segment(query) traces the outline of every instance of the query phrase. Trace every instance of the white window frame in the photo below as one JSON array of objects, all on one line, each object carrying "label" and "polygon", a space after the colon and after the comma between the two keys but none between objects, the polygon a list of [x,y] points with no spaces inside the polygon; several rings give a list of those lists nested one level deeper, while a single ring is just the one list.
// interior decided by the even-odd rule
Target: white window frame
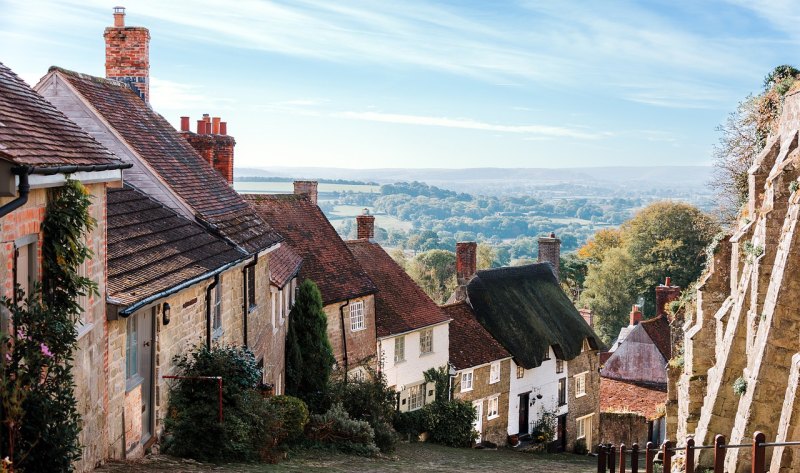
[{"label": "white window frame", "polygon": [[556,361],[556,373],[559,374],[564,372],[564,360],[557,358]]},{"label": "white window frame", "polygon": [[212,326],[213,338],[219,338],[223,333],[222,310],[222,279],[220,278],[213,291],[213,301],[211,306],[212,312]]},{"label": "white window frame", "polygon": [[490,420],[499,417],[499,396],[493,396],[487,400],[487,420]]},{"label": "white window frame", "polygon": [[350,321],[351,328],[351,332],[355,332],[367,329],[366,328],[364,309],[364,301],[357,301],[351,303],[349,307]]},{"label": "white window frame", "polygon": [[406,361],[405,354],[405,336],[401,335],[394,339],[394,363],[398,364]]},{"label": "white window frame", "polygon": [[575,397],[578,398],[586,395],[586,374],[589,372],[583,372],[575,375],[575,390],[576,392]]},{"label": "white window frame", "polygon": [[139,345],[138,314],[135,313],[128,316],[126,322],[126,330],[125,361],[126,391],[131,390],[140,383],[142,379],[140,375],[139,356]]},{"label": "white window frame", "polygon": [[499,382],[501,377],[501,365],[499,361],[491,363],[490,368],[489,384],[495,384]]},{"label": "white window frame", "polygon": [[409,395],[408,399],[409,411],[417,410],[421,408],[425,405],[425,383],[416,385],[409,387]]},{"label": "white window frame", "polygon": [[[586,437],[587,430],[591,430],[592,424],[591,426],[593,414],[585,416],[576,419],[576,435],[577,433],[576,439],[581,439]],[[587,424],[587,419],[588,421],[588,427]]]},{"label": "white window frame", "polygon": [[473,390],[474,382],[474,370],[466,370],[461,373],[461,392],[467,392]]},{"label": "white window frame", "polygon": [[271,324],[274,328],[276,325],[277,303],[277,289],[271,288],[270,292],[271,318]]},{"label": "white window frame", "polygon": [[433,353],[433,329],[428,329],[420,332],[420,354],[423,355]]}]

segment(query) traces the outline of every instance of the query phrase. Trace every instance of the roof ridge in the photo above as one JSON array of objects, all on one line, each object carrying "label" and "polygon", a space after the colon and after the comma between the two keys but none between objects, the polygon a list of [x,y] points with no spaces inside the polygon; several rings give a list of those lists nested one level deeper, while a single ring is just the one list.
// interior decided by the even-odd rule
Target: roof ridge
[{"label": "roof ridge", "polygon": [[117,80],[100,77],[67,69],[62,67],[53,65],[48,69],[48,73],[54,72],[58,72],[81,79],[95,82],[129,89],[129,86],[123,82]]}]

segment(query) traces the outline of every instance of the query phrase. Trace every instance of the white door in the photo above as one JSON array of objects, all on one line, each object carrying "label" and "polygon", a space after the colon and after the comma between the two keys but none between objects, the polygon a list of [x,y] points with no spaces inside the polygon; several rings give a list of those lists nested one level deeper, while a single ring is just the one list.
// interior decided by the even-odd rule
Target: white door
[{"label": "white door", "polygon": [[478,432],[478,436],[477,441],[478,443],[482,441],[482,429],[483,407],[483,401],[474,401],[473,404],[476,409],[476,420],[474,424],[474,429]]}]

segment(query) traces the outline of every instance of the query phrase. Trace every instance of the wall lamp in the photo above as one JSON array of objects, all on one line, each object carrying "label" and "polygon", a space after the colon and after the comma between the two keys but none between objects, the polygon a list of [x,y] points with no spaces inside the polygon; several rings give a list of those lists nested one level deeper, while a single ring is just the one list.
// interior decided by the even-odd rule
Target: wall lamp
[{"label": "wall lamp", "polygon": [[165,302],[162,306],[162,325],[167,326],[170,322],[171,308],[169,303]]}]

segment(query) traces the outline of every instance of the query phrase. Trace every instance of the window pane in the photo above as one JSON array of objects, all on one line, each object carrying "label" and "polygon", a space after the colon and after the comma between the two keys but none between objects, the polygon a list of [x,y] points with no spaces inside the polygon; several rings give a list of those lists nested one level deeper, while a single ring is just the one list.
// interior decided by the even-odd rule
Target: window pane
[{"label": "window pane", "polygon": [[351,331],[355,331],[365,329],[365,324],[363,306],[363,301],[359,301],[351,304],[349,309],[350,313]]},{"label": "window pane", "polygon": [[405,339],[404,335],[399,337],[395,338],[395,349],[394,358],[396,363],[401,362],[405,360]]},{"label": "window pane", "polygon": [[131,378],[138,374],[138,326],[136,313],[128,317],[127,322],[126,361],[126,378]]}]

